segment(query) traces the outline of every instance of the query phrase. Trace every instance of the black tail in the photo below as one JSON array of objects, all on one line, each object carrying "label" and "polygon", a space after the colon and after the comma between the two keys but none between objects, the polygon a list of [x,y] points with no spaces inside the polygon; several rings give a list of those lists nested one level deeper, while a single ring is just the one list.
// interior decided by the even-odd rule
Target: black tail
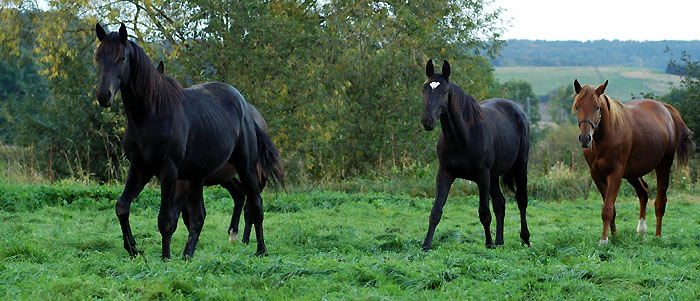
[{"label": "black tail", "polygon": [[286,187],[284,182],[285,178],[285,174],[280,160],[280,156],[279,152],[272,142],[268,135],[255,123],[255,130],[257,138],[258,154],[258,173],[263,186],[268,180],[275,190],[280,187],[286,190]]},{"label": "black tail", "polygon": [[501,184],[508,190],[512,192],[515,192],[515,172],[514,168],[510,168],[512,169],[508,171],[502,176],[501,180]]},{"label": "black tail", "polygon": [[678,160],[679,165],[683,166],[687,166],[690,158],[693,154],[696,146],[692,139],[692,132],[686,125],[681,117],[679,112],[672,106],[668,104],[664,103],[664,105],[670,113],[672,117],[677,135],[678,143],[676,153]]}]

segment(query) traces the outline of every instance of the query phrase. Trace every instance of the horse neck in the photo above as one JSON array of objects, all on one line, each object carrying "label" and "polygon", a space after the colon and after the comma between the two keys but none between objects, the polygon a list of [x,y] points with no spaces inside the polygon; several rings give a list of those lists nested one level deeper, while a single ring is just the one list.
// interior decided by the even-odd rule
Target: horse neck
[{"label": "horse neck", "polygon": [[139,96],[139,93],[133,90],[136,90],[128,86],[121,89],[122,100],[124,107],[125,113],[129,124],[138,124],[147,118],[149,111],[145,103],[145,99]]},{"label": "horse neck", "polygon": [[466,102],[472,101],[466,98],[463,91],[457,86],[451,83],[448,97],[447,110],[443,110],[441,114],[440,119],[443,134],[447,140],[456,143],[464,144],[467,140],[468,135],[471,127],[467,125],[469,121],[464,119],[470,117],[463,114],[465,106],[470,105]]},{"label": "horse neck", "polygon": [[[612,137],[617,132],[621,130],[620,128],[613,127],[611,114],[610,113],[610,109],[608,105],[604,105],[602,109],[603,110],[601,120],[593,135],[593,140],[597,143],[601,143],[608,137]],[[612,99],[611,99],[606,95],[603,96],[608,98],[607,104],[611,104]]]}]

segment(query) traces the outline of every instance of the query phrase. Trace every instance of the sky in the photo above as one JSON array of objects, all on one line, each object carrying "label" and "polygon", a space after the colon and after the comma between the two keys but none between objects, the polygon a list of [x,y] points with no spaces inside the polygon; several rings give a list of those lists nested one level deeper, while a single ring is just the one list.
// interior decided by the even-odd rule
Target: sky
[{"label": "sky", "polygon": [[502,15],[505,25],[504,39],[565,40],[579,40],[584,41],[606,39],[649,41],[666,40],[700,40],[700,0],[577,0],[495,0],[493,5],[505,9]]}]

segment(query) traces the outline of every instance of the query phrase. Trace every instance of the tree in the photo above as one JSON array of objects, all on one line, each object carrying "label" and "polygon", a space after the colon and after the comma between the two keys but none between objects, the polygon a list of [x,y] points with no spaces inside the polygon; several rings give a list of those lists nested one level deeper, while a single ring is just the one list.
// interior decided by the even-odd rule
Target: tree
[{"label": "tree", "polygon": [[[400,165],[418,160],[434,160],[434,145],[437,133],[422,133],[418,121],[422,107],[419,93],[424,77],[425,62],[430,58],[449,59],[455,68],[453,79],[476,98],[484,98],[495,81],[488,57],[496,53],[500,46],[499,10],[486,10],[483,0],[462,0],[410,2],[398,1],[316,1],[304,0],[250,1],[90,0],[58,0],[49,2],[48,12],[22,6],[32,0],[10,0],[20,3],[18,10],[28,16],[23,30],[13,22],[2,22],[2,48],[26,37],[29,52],[45,85],[46,97],[24,97],[24,103],[38,110],[24,114],[16,143],[34,145],[59,176],[79,174],[103,180],[117,178],[125,163],[119,145],[124,123],[119,106],[106,110],[94,105],[95,69],[92,57],[97,43],[93,30],[96,21],[109,27],[125,22],[133,39],[156,61],[163,60],[167,63],[166,73],[186,86],[207,81],[221,81],[237,87],[249,102],[258,107],[268,122],[272,139],[280,149],[290,175],[295,178],[339,177],[372,171],[389,162]],[[13,50],[0,55],[11,62]]]},{"label": "tree", "polygon": [[679,95],[682,97],[679,102],[673,105],[677,108],[688,127],[695,133],[694,139],[699,146],[700,143],[700,62],[693,59],[688,53],[683,52],[679,60],[672,59],[669,64],[673,68],[680,71],[682,75],[681,86],[682,89],[674,89],[669,97],[677,99]]},{"label": "tree", "polygon": [[548,101],[549,112],[553,122],[560,124],[565,123],[569,123],[573,124],[576,123],[576,116],[570,112],[575,96],[572,83],[572,85],[568,85],[562,86],[551,92],[547,96],[549,100]]},{"label": "tree", "polygon": [[535,124],[541,120],[539,109],[539,98],[535,95],[529,82],[522,80],[510,80],[502,84],[501,88],[503,91],[503,97],[512,100],[521,105],[524,111],[525,110],[531,125]]}]

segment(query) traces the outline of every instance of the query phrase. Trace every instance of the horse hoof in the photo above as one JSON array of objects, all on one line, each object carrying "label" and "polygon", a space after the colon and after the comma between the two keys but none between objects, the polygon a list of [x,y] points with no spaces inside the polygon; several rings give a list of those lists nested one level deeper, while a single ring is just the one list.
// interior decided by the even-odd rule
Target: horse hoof
[{"label": "horse hoof", "polygon": [[486,248],[489,249],[494,249],[496,246],[497,245],[491,244],[486,244]]},{"label": "horse hoof", "polygon": [[236,241],[240,241],[239,240],[237,236],[237,232],[235,232],[231,231],[230,234],[229,238],[229,242],[232,243]]},{"label": "horse hoof", "polygon": [[432,248],[432,246],[428,245],[423,245],[422,247],[422,251],[427,252],[431,250]]},{"label": "horse hoof", "polygon": [[525,241],[521,241],[521,246],[525,246],[530,247],[532,246],[532,243],[528,241],[527,242]]},{"label": "horse hoof", "polygon": [[141,256],[143,257],[144,256],[144,252],[140,250],[136,249],[133,249],[135,250],[129,252],[132,259],[136,259],[134,258]]},{"label": "horse hoof", "polygon": [[602,246],[604,246],[608,244],[609,242],[610,241],[606,238],[607,239],[602,239],[599,241],[599,245]]},{"label": "horse hoof", "polygon": [[645,219],[640,219],[638,223],[637,231],[640,236],[644,237],[647,231],[647,229]]},{"label": "horse hoof", "polygon": [[268,255],[267,251],[265,248],[264,250],[260,250],[255,253],[255,256],[262,257],[267,257]]}]

